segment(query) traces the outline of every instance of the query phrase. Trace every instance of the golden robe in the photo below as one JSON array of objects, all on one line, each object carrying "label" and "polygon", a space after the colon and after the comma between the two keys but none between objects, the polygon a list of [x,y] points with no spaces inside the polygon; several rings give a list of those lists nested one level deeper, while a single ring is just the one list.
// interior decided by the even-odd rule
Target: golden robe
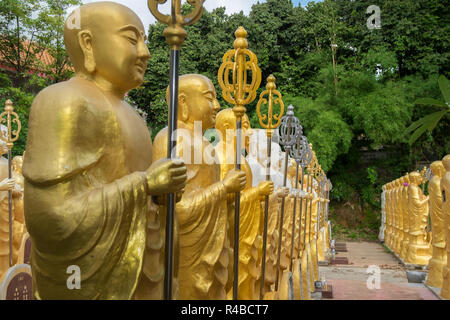
[{"label": "golden robe", "polygon": [[[242,157],[241,169],[246,173],[246,185],[244,189],[241,193],[240,202],[239,243],[239,272],[238,295],[238,300],[248,300],[259,299],[259,294],[257,280],[260,276],[261,255],[259,253],[262,247],[261,227],[263,211],[261,205],[261,197],[257,187],[252,187],[252,174],[251,169],[246,159]],[[235,210],[234,205],[229,207],[228,214],[230,241],[230,256],[231,262],[229,266],[228,273],[229,277],[227,286],[228,290],[228,298],[232,297],[234,274],[234,218]],[[225,164],[221,164],[221,179],[224,179],[228,172],[234,169],[235,165]],[[234,203],[234,196],[232,200]]]},{"label": "golden robe", "polygon": [[[106,95],[92,82],[75,77],[68,81],[46,88],[36,97],[31,108],[26,155],[23,166],[25,181],[24,210],[26,223],[32,242],[31,262],[33,275],[33,290],[36,297],[43,299],[131,299],[140,277],[146,241],[146,220],[148,212],[147,179],[145,171],[151,164],[152,143],[146,123],[128,104]],[[68,277],[67,268],[73,265],[79,266],[81,274],[81,290],[69,290],[67,284]],[[157,261],[153,261],[155,267],[159,272],[163,266]]]}]

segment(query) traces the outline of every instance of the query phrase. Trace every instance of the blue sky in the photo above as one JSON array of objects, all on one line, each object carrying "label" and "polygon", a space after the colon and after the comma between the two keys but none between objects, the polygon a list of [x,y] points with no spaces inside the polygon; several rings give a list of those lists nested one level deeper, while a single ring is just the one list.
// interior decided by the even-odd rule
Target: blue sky
[{"label": "blue sky", "polygon": [[[250,11],[252,5],[258,2],[262,2],[265,0],[206,0],[205,5],[206,9],[211,10],[218,7],[226,7],[227,14],[243,11],[247,15]],[[146,29],[148,29],[148,25],[155,22],[155,18],[151,15],[147,6],[147,0],[108,0],[115,2],[120,3],[127,6],[137,13],[143,22]],[[302,6],[306,6],[311,0],[292,0],[295,6],[302,4]],[[170,2],[172,1],[168,1],[163,5],[161,7],[161,11],[168,13],[170,12]],[[97,2],[102,0],[82,0],[83,3]],[[71,12],[74,8],[70,8],[67,13],[67,15]],[[316,2],[323,1],[321,0],[313,0]]]},{"label": "blue sky", "polygon": [[[292,0],[294,4],[294,5],[298,6],[297,5],[301,4],[303,7],[307,5],[307,3],[311,1],[312,0]],[[317,1],[314,2],[320,2],[321,0]]]}]

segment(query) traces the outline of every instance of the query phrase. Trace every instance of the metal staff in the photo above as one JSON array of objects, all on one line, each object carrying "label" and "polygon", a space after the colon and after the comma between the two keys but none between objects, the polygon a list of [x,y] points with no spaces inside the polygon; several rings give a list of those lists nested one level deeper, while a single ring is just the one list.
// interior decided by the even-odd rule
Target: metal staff
[{"label": "metal staff", "polygon": [[[158,11],[158,6],[167,2],[167,0],[148,0],[148,7],[155,18],[162,23],[168,25],[163,33],[170,48],[170,70],[169,83],[170,98],[168,118],[168,141],[167,158],[175,157],[176,153],[176,142],[177,138],[175,134],[177,127],[178,91],[180,50],[187,35],[184,26],[190,25],[199,20],[203,12],[203,4],[204,0],[187,0],[188,3],[194,7],[191,13],[185,16],[181,15],[181,0],[171,0],[171,14],[167,15],[163,14]],[[175,205],[175,194],[169,194],[168,198],[166,223],[165,244],[165,261],[164,296],[166,300],[172,300],[172,281],[173,259],[173,248]]]},{"label": "metal staff", "polygon": [[[304,228],[305,228],[303,236],[303,241],[305,247],[306,245],[306,238],[307,224],[308,210],[308,206],[309,200],[308,198],[305,202],[305,211]],[[310,168],[312,167],[312,163],[310,163],[314,160],[312,158],[311,160],[307,167],[308,171],[307,176],[307,183],[306,190],[309,196],[311,195],[310,188]],[[308,144],[308,148],[312,155],[312,145],[310,144]]]},{"label": "metal staff", "polygon": [[[306,244],[306,233],[307,227],[309,233],[308,240],[310,243],[311,237],[310,233],[311,227],[312,202],[314,197],[313,188],[313,177],[317,159],[316,160],[315,153],[312,149],[312,144],[309,144],[309,146],[313,155],[313,158],[311,162],[308,167],[307,182],[307,190],[310,194],[309,205],[309,219],[308,218],[308,201],[306,201],[305,218],[305,225],[304,244]],[[309,221],[309,225],[307,225],[307,220],[310,220]]]},{"label": "metal staff", "polygon": [[[3,134],[0,134],[0,139],[5,142],[8,149],[8,176],[10,180],[12,177],[12,148],[15,142],[19,137],[21,129],[21,123],[18,114],[14,112],[13,104],[11,100],[7,100],[5,104],[5,110],[0,116],[0,123],[6,123],[7,129],[7,134],[6,138]],[[9,264],[11,268],[13,265],[13,223],[12,218],[12,190],[8,190],[9,221]],[[12,128],[12,123],[16,123],[18,129],[14,130]]]},{"label": "metal staff", "polygon": [[[305,151],[304,157],[302,158],[300,163],[301,171],[301,191],[303,191],[304,177],[304,171],[305,167],[309,165],[312,159],[312,153],[311,151],[306,137],[302,137],[301,146]],[[300,258],[300,254],[302,229],[302,224],[301,224],[303,212],[302,210],[303,204],[303,200],[301,200],[300,203],[300,207],[299,228],[299,247],[298,258]],[[306,211],[305,213],[305,228],[304,233],[305,235],[306,227]],[[307,200],[305,204],[305,205],[307,209]],[[294,148],[296,148],[296,145],[294,145]]]},{"label": "metal staff", "polygon": [[[291,156],[296,162],[296,169],[295,188],[295,192],[297,193],[298,189],[299,169],[299,164],[304,155],[305,150],[301,147],[301,143],[303,135],[303,129],[301,125],[299,125],[300,129],[298,134],[296,143],[290,151]],[[289,269],[292,273],[293,253],[295,237],[295,231],[296,213],[297,201],[297,197],[302,195],[298,194],[295,196],[293,209],[292,230],[291,246],[290,259],[290,265]],[[296,148],[296,146],[300,146],[300,148]]]},{"label": "metal staff", "polygon": [[[266,129],[267,137],[267,156],[266,181],[270,181],[271,153],[271,143],[273,132],[273,130],[279,127],[284,111],[284,105],[281,94],[276,88],[275,79],[274,75],[270,75],[267,80],[266,90],[261,93],[257,106],[257,113],[261,127]],[[265,277],[266,259],[268,219],[269,199],[268,194],[265,198],[264,227],[262,264],[260,294],[260,300],[262,300],[264,296]],[[280,107],[280,111],[277,115],[273,113],[273,105],[277,103]],[[267,115],[261,113],[261,109],[262,105],[268,105]],[[273,122],[275,120],[275,125]]]},{"label": "metal staff", "polygon": [[[245,105],[249,104],[255,100],[257,91],[261,82],[261,71],[257,63],[257,57],[253,52],[248,49],[247,32],[241,25],[235,32],[236,39],[234,42],[234,49],[227,52],[223,57],[223,61],[218,73],[218,80],[221,87],[224,100],[234,105],[233,110],[236,117],[236,138],[237,140],[235,153],[236,159],[236,169],[241,170],[241,150],[242,128],[242,118],[246,111]],[[240,192],[237,192],[235,198],[234,237],[234,276],[233,297],[234,301],[238,299],[238,274],[239,252],[239,231],[240,209]],[[251,72],[251,82],[248,84],[249,76]],[[230,76],[232,81],[230,83]]]},{"label": "metal staff", "polygon": [[[283,184],[284,189],[287,184],[287,172],[288,160],[291,147],[296,143],[297,137],[299,130],[299,119],[295,117],[294,112],[294,107],[290,105],[286,114],[282,119],[281,124],[279,128],[280,133],[279,136],[281,145],[285,146],[284,177]],[[285,199],[283,196],[281,206],[281,212],[279,230],[278,254],[277,261],[277,272],[275,286],[275,291],[278,290],[280,270],[281,254],[281,247],[283,228],[283,224],[285,204]]]},{"label": "metal staff", "polygon": [[310,189],[312,196],[310,200],[310,208],[309,221],[309,225],[308,229],[309,231],[309,235],[308,240],[309,238],[309,243],[311,243],[311,234],[312,214],[312,206],[314,195],[314,178],[316,174],[318,166],[318,164],[316,156],[314,151],[312,149],[313,156],[313,160],[312,165],[313,163],[312,175],[310,175],[311,180]]}]

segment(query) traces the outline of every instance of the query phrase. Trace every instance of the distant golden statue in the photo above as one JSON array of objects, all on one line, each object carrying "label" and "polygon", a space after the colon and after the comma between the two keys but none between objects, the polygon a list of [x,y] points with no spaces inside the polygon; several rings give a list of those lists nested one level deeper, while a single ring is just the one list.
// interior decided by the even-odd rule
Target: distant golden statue
[{"label": "distant golden statue", "polygon": [[[445,173],[440,182],[440,186],[443,200],[442,207],[444,222],[445,227],[446,239],[450,239],[450,155],[447,155],[443,158],[442,163],[445,169]],[[441,293],[441,296],[446,299],[450,299],[450,246],[447,245],[446,249],[447,253],[447,263],[444,268],[443,275],[443,281]]]},{"label": "distant golden statue", "polygon": [[9,261],[9,256],[10,252],[9,245],[9,217],[8,194],[8,190],[13,190],[15,183],[14,179],[8,179],[8,164],[5,158],[0,158],[0,179],[2,180],[0,183],[0,279],[10,266]]},{"label": "distant golden statue", "polygon": [[433,234],[432,245],[432,257],[429,262],[429,271],[427,279],[427,284],[431,286],[441,288],[443,279],[443,270],[447,263],[446,246],[446,239],[444,219],[442,208],[442,195],[440,182],[445,173],[445,169],[441,161],[435,161],[430,166],[433,176],[428,185],[430,213]]},{"label": "distant golden statue", "polygon": [[414,172],[409,175],[410,181],[410,185],[408,188],[408,202],[409,224],[409,231],[410,239],[407,251],[406,260],[405,262],[418,265],[427,265],[431,257],[429,255],[429,245],[426,240],[427,235],[426,230],[428,214],[428,197],[423,195],[423,194],[419,187],[422,178],[420,173]]},{"label": "distant golden statue", "polygon": [[[262,212],[261,201],[265,195],[270,195],[273,191],[273,182],[269,181],[263,181],[256,187],[251,186],[253,181],[251,169],[245,158],[241,157],[242,165],[242,169],[246,174],[247,179],[245,188],[241,194],[240,205],[239,248],[239,275],[238,298],[242,300],[253,300],[258,298],[259,294],[256,282],[260,275],[259,268],[260,262],[258,261],[261,241],[262,241],[260,234],[263,210]],[[235,167],[235,161],[227,162],[234,159],[236,144],[235,138],[228,143],[225,141],[217,146],[217,152],[221,165],[221,177],[224,177],[231,170]],[[221,133],[225,140],[231,134],[235,135],[236,127],[236,118],[232,109],[224,109],[218,114],[216,124],[216,129]],[[231,236],[231,248],[234,248],[234,207],[230,207],[228,212],[229,218],[229,232]],[[248,118],[244,115],[243,120],[243,132],[251,135]],[[232,296],[232,278],[230,276],[228,296]],[[248,134],[242,134],[243,141],[241,145],[245,145],[245,136]],[[229,270],[229,276],[234,269],[231,263]]]},{"label": "distant golden statue", "polygon": [[405,260],[410,237],[409,232],[409,224],[408,201],[408,189],[410,181],[409,178],[409,174],[404,175],[404,183],[401,189],[400,197],[402,202],[402,209],[403,207],[402,213],[403,229],[404,235],[400,250],[400,254],[399,255],[401,259]]},{"label": "distant golden statue", "polygon": [[[64,28],[65,45],[75,69],[75,76],[68,81],[53,85],[41,91],[34,100],[30,113],[28,138],[23,170],[25,181],[24,207],[26,224],[32,241],[31,261],[33,276],[33,291],[37,299],[131,299],[140,279],[144,257],[151,266],[145,275],[153,282],[154,291],[148,298],[162,298],[164,234],[161,230],[165,212],[158,212],[151,199],[183,190],[186,178],[186,168],[181,160],[152,161],[152,142],[146,123],[123,98],[128,91],[142,84],[149,56],[143,24],[135,13],[125,6],[110,1],[85,4],[78,9],[80,28],[74,27],[71,22],[76,14],[69,16]],[[71,270],[78,270],[81,281],[79,290],[69,290],[68,285]]]}]

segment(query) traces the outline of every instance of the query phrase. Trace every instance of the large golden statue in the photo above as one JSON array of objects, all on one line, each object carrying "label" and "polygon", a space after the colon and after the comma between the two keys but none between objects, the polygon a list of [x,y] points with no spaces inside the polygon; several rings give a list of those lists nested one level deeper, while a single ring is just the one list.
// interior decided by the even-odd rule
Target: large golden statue
[{"label": "large golden statue", "polygon": [[[444,222],[446,237],[446,239],[450,239],[450,155],[447,155],[443,158],[442,163],[446,171],[440,182],[440,186],[443,200],[442,207]],[[443,281],[441,293],[441,296],[446,299],[450,299],[450,246],[447,245],[446,249],[447,253],[447,263],[444,268],[443,275]]]},{"label": "large golden statue", "polygon": [[[122,5],[110,2],[97,2],[82,6],[68,18],[64,28],[65,45],[75,69],[75,75],[71,80],[47,87],[35,97],[30,113],[28,139],[23,168],[26,192],[24,197],[25,219],[32,243],[33,291],[37,299],[131,299],[140,279],[143,263],[148,266],[146,275],[153,283],[154,291],[147,297],[162,298],[164,234],[161,229],[165,213],[157,211],[151,198],[182,191],[186,181],[186,168],[181,160],[168,160],[152,161],[152,142],[146,123],[123,98],[128,91],[142,84],[149,56],[143,24],[134,12]],[[70,290],[68,284],[71,270],[75,270],[74,277],[80,276],[80,290]],[[78,13],[79,29],[71,24]]]},{"label": "large golden statue", "polygon": [[[179,256],[178,260],[179,298],[185,300],[203,300],[208,299],[225,300],[230,256],[230,236],[228,232],[228,221],[227,210],[231,204],[227,202],[227,196],[243,189],[247,180],[244,172],[231,171],[221,179],[220,174],[220,166],[212,145],[203,136],[204,131],[214,126],[220,106],[216,98],[216,92],[213,84],[206,76],[191,74],[179,77],[178,134],[177,152],[186,160],[187,174],[188,178],[186,188],[181,200],[176,207],[179,229]],[[164,157],[167,153],[167,127],[159,132],[155,138],[153,155],[155,159]]]},{"label": "large golden statue", "polygon": [[422,179],[421,174],[417,172],[414,172],[409,175],[410,183],[408,190],[408,203],[409,225],[409,233],[410,237],[405,262],[418,265],[427,265],[430,259],[429,252],[429,245],[426,240],[427,235],[426,230],[428,215],[428,196],[424,196],[419,187]]},{"label": "large golden statue", "polygon": [[444,220],[442,208],[442,194],[440,184],[441,179],[445,173],[445,169],[441,161],[436,161],[431,164],[430,168],[433,176],[428,185],[430,214],[433,234],[432,243],[432,257],[429,262],[429,271],[427,279],[427,284],[431,286],[441,288],[443,279],[443,270],[447,263],[446,248],[446,238]]},{"label": "large golden statue", "polygon": [[[262,232],[263,213],[261,202],[264,196],[272,194],[273,190],[273,182],[269,181],[264,181],[254,188],[252,185],[252,171],[246,159],[242,155],[241,160],[242,170],[245,172],[247,179],[245,187],[241,194],[240,203],[239,248],[239,274],[238,299],[243,300],[253,300],[259,298],[259,294],[257,280],[260,275],[260,260],[262,255],[259,254],[262,248]],[[219,157],[221,165],[221,177],[225,176],[235,168],[234,157],[236,145],[235,137],[227,143],[227,135],[234,134],[236,130],[236,116],[232,109],[224,109],[217,115],[216,128],[222,135],[225,141],[217,146],[217,153]],[[231,243],[231,247],[234,248],[234,207],[230,206],[231,210],[228,211],[229,230]],[[248,118],[245,114],[242,120],[243,133],[242,137],[244,141],[247,135],[251,135],[251,130]],[[228,294],[231,299],[232,293],[232,283],[233,277],[229,277],[229,290]],[[229,275],[235,269],[230,267]],[[240,145],[246,145],[245,141]]]}]

